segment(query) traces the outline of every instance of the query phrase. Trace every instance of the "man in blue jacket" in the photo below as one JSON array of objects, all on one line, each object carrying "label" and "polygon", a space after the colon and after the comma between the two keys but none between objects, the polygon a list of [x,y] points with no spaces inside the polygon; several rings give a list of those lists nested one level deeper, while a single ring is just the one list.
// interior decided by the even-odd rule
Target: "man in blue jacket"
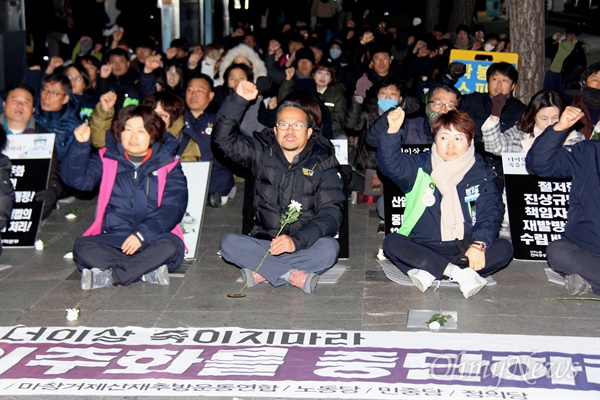
[{"label": "man in blue jacket", "polygon": [[581,109],[569,106],[565,110],[556,124],[548,128],[536,140],[526,156],[526,165],[530,171],[542,177],[565,178],[572,178],[567,225],[562,239],[553,241],[547,246],[547,259],[550,267],[565,277],[566,290],[573,296],[591,292],[600,295],[600,187],[598,183],[600,176],[600,142],[588,140],[569,146],[563,146],[564,139],[573,125],[585,115]]},{"label": "man in blue jacket", "polygon": [[62,161],[65,157],[69,146],[73,139],[73,133],[76,127],[80,125],[81,121],[79,117],[79,107],[76,100],[72,95],[72,87],[68,78],[61,74],[53,74],[45,77],[42,82],[42,87],[38,104],[35,109],[34,116],[36,124],[44,126],[49,133],[55,133],[55,148],[59,161]]},{"label": "man in blue jacket", "polygon": [[[253,82],[243,81],[238,86],[235,93],[228,97],[220,108],[212,139],[226,155],[252,171],[256,179],[254,196],[255,224],[250,236],[232,233],[223,236],[220,245],[223,258],[241,268],[242,278],[248,288],[266,280],[274,286],[289,284],[300,288],[307,294],[312,293],[317,285],[318,276],[335,264],[339,251],[339,245],[333,237],[338,231],[343,219],[342,211],[345,200],[342,181],[333,147],[314,126],[314,120],[308,109],[296,102],[286,101],[278,109],[276,127],[255,133],[253,138],[240,133],[239,122],[248,103],[256,98],[258,91]],[[296,222],[285,224],[280,220],[293,201],[301,204],[301,214]]]}]

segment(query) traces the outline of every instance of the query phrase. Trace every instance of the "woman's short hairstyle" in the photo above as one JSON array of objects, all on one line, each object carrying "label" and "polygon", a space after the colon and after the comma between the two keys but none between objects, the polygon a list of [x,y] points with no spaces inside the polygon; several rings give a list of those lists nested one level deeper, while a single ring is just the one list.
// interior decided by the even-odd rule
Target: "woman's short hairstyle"
[{"label": "woman's short hairstyle", "polygon": [[307,120],[307,124],[309,128],[314,128],[315,124],[311,111],[308,107],[296,101],[289,100],[285,100],[277,109],[277,117],[284,108],[294,108],[302,110],[306,114]]},{"label": "woman's short hairstyle", "polygon": [[84,91],[88,91],[92,89],[92,84],[91,79],[87,71],[82,65],[78,63],[75,63],[65,67],[64,71],[65,77],[67,74],[67,72],[69,68],[75,68],[82,77],[84,82]]},{"label": "woman's short hairstyle", "polygon": [[253,73],[251,68],[244,64],[238,63],[233,63],[226,69],[223,75],[224,85],[227,85],[229,75],[233,69],[239,69],[243,71],[246,75],[248,81],[253,82],[254,78]]},{"label": "woman's short hairstyle", "polygon": [[512,80],[513,84],[517,85],[518,79],[518,71],[513,65],[506,62],[499,62],[497,63],[491,64],[487,70],[486,75],[486,81],[488,81],[494,74],[499,73],[502,75],[507,77]]},{"label": "woman's short hairstyle", "polygon": [[183,100],[178,96],[172,93],[164,91],[162,92],[156,92],[149,95],[143,100],[142,106],[146,106],[152,108],[154,111],[159,104],[169,114],[171,122],[173,122],[184,114],[185,110],[185,104]]},{"label": "woman's short hairstyle", "polygon": [[533,133],[535,122],[535,117],[541,109],[549,107],[557,107],[559,110],[559,114],[562,114],[567,105],[564,98],[557,92],[552,90],[542,90],[535,94],[530,101],[525,111],[521,116],[516,125],[519,130],[533,135]]},{"label": "woman's short hairstyle", "polygon": [[312,72],[313,77],[317,71],[322,70],[329,72],[330,75],[332,79],[331,85],[337,84],[336,70],[332,63],[331,63],[327,61],[322,61],[318,64],[315,67]]},{"label": "woman's short hairstyle", "polygon": [[453,129],[466,135],[469,145],[473,142],[476,131],[476,125],[468,114],[459,110],[450,110],[445,114],[441,114],[435,121],[432,128],[434,139],[438,132],[443,129]]},{"label": "woman's short hairstyle", "polygon": [[123,108],[120,112],[117,117],[113,120],[111,128],[111,137],[115,142],[120,143],[121,141],[121,135],[125,128],[125,125],[128,120],[132,118],[141,117],[143,121],[144,127],[150,136],[150,143],[151,147],[155,142],[163,142],[165,139],[165,122],[154,112],[153,108],[144,105],[138,106],[132,106],[134,105]]}]

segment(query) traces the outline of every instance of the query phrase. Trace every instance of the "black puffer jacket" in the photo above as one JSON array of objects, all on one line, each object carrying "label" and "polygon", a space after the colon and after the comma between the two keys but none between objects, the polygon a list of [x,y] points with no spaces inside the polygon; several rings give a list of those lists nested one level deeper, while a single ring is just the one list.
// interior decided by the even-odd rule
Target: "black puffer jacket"
[{"label": "black puffer jacket", "polygon": [[302,214],[297,222],[286,226],[281,233],[291,236],[297,250],[308,248],[321,237],[336,235],[344,217],[342,211],[345,198],[342,181],[333,147],[329,141],[323,138],[319,131],[314,131],[305,148],[298,156],[298,162],[291,164],[286,159],[280,146],[275,140],[273,129],[265,129],[261,132],[255,132],[254,137],[245,136],[239,132],[239,123],[248,102],[234,93],[226,99],[220,109],[212,134],[212,139],[226,156],[250,169],[255,177],[254,218],[255,227],[253,232],[275,238],[281,226],[279,221],[282,214],[286,211],[292,199],[302,204]]}]

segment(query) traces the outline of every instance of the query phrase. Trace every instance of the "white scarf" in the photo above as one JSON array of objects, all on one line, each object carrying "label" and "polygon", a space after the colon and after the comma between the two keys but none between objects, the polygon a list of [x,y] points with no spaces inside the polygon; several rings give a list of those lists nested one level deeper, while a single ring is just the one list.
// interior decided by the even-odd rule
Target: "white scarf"
[{"label": "white scarf", "polygon": [[431,150],[432,169],[431,176],[442,195],[440,207],[441,216],[440,227],[442,241],[452,241],[455,239],[463,239],[464,235],[464,218],[461,205],[461,201],[456,187],[475,163],[474,150],[473,142],[465,153],[457,159],[449,161],[444,161],[437,151],[436,143],[433,143]]}]

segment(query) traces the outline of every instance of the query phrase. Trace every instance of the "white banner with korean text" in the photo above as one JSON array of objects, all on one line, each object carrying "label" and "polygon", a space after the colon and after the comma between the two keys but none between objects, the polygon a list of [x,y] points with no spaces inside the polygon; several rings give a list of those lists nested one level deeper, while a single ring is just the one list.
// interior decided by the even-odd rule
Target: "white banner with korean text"
[{"label": "white banner with korean text", "polygon": [[600,337],[555,337],[427,332],[263,330],[236,328],[182,328],[170,329],[127,327],[94,328],[90,327],[36,327],[15,326],[0,328],[0,395],[162,396],[371,399],[409,399],[420,398],[459,399],[597,399],[600,388]]}]

